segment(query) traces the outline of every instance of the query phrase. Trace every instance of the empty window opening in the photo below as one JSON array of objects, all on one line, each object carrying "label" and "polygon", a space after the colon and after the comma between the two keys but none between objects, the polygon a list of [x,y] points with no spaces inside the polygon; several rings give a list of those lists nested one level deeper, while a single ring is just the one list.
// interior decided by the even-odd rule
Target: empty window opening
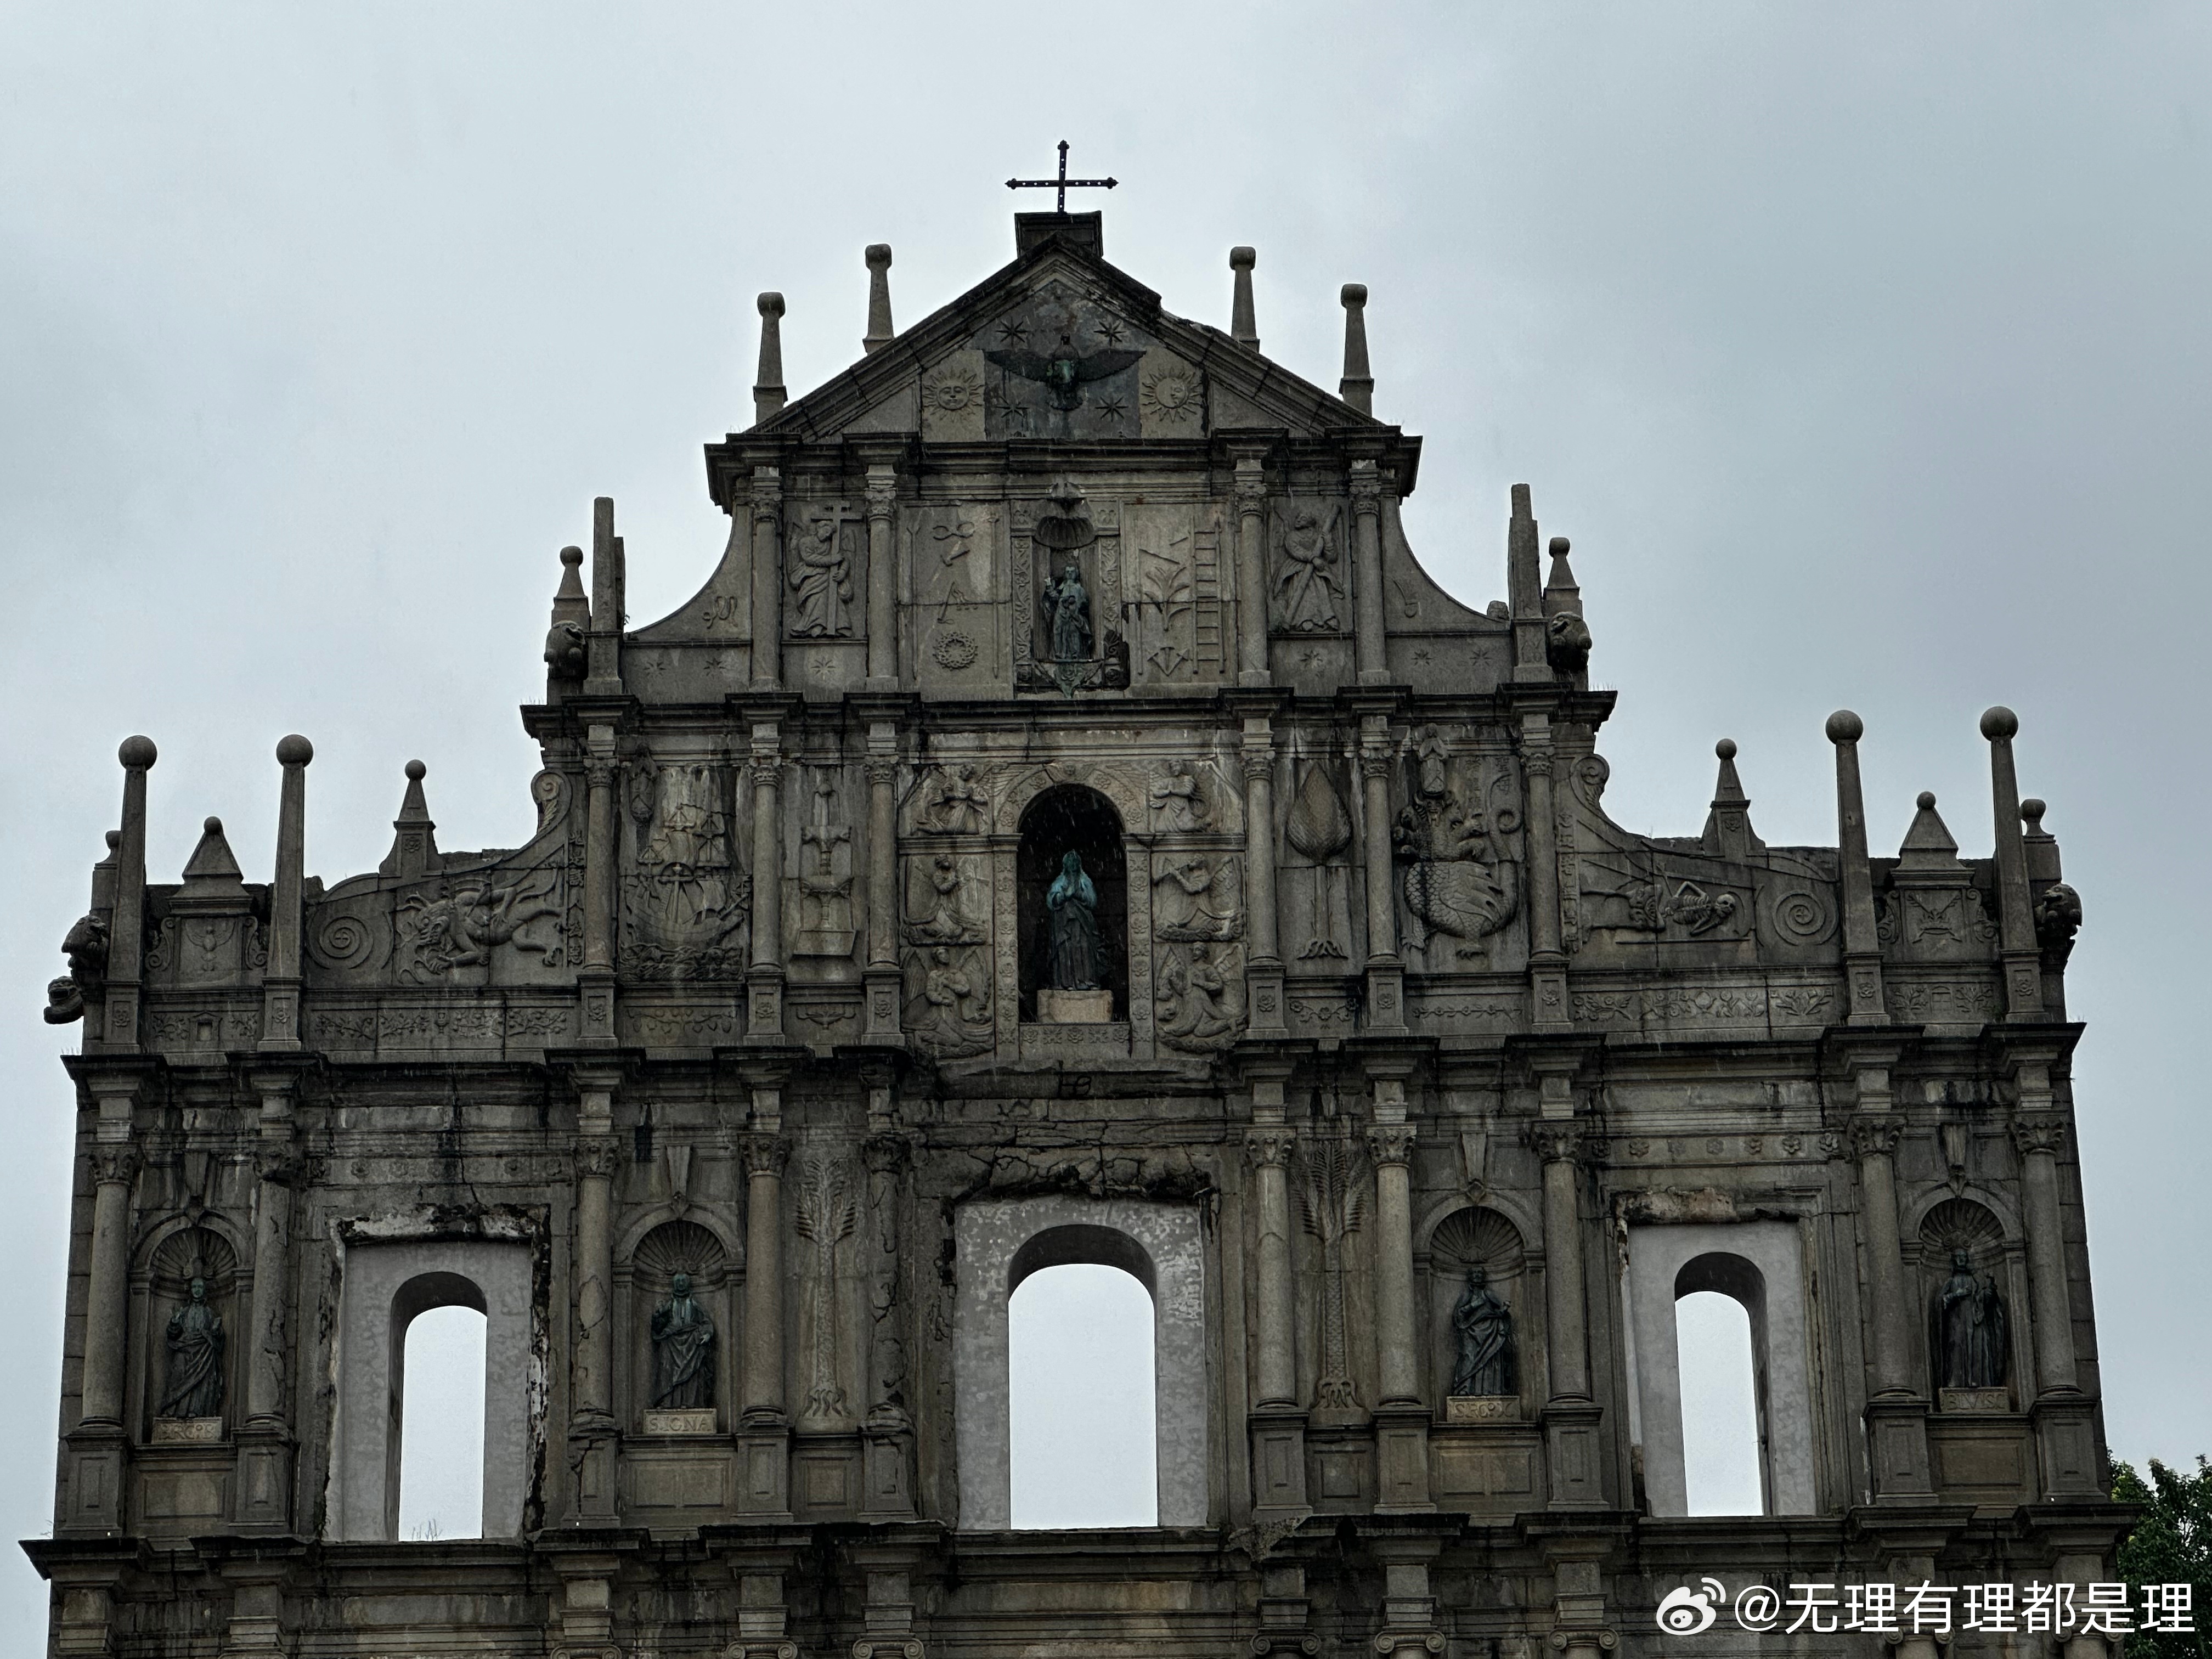
[{"label": "empty window opening", "polygon": [[1733,1258],[1706,1256],[1686,1266],[1678,1281],[1675,1316],[1686,1513],[1692,1516],[1740,1516],[1767,1513],[1764,1419],[1753,1301],[1739,1296],[1733,1283],[1717,1285],[1757,1271]]},{"label": "empty window opening", "polygon": [[1158,1517],[1153,1302],[1145,1283],[1120,1267],[1079,1262],[1037,1267],[1018,1279],[1008,1310],[1011,1517],[1017,1528],[1153,1526]]},{"label": "empty window opening", "polygon": [[447,1304],[417,1315],[405,1328],[403,1363],[394,1371],[395,1408],[400,1422],[398,1535],[402,1540],[470,1539],[482,1537],[486,1389],[487,1318],[475,1308]]}]

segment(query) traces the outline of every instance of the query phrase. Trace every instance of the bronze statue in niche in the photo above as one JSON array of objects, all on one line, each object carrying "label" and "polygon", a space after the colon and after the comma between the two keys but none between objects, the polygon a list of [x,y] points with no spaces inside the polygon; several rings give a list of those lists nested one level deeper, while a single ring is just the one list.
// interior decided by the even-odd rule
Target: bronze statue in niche
[{"label": "bronze statue in niche", "polygon": [[1938,1291],[1936,1316],[1939,1386],[1954,1389],[2000,1388],[2007,1379],[2008,1319],[1992,1275],[1974,1273],[1970,1251],[1960,1248],[1952,1254],[1953,1272]]},{"label": "bronze statue in niche", "polygon": [[1512,1317],[1509,1306],[1489,1288],[1486,1269],[1479,1265],[1468,1268],[1465,1286],[1453,1310],[1451,1322],[1456,1342],[1456,1358],[1449,1393],[1455,1396],[1498,1396],[1516,1393]]},{"label": "bronze statue in niche", "polygon": [[1110,1003],[1090,1004],[1091,1018],[1128,1017],[1127,943],[1128,881],[1120,817],[1107,797],[1085,785],[1060,784],[1042,791],[1022,814],[1017,872],[1019,936],[1023,943],[1019,969],[1020,1018],[1038,1020],[1041,994],[1110,994]]},{"label": "bronze statue in niche", "polygon": [[671,1277],[671,1295],[661,1302],[652,1316],[650,1335],[653,1348],[653,1407],[663,1410],[708,1409],[714,1406],[714,1350],[716,1334],[711,1315],[705,1304],[693,1297],[690,1275],[679,1271]]},{"label": "bronze statue in niche", "polygon": [[224,1400],[223,1358],[226,1338],[220,1316],[208,1303],[206,1279],[197,1276],[190,1280],[187,1301],[174,1310],[167,1323],[166,1336],[167,1366],[166,1386],[155,1413],[158,1418],[182,1419],[214,1418],[222,1415]]},{"label": "bronze statue in niche", "polygon": [[1048,889],[1046,900],[1048,928],[1048,984],[1059,991],[1101,989],[1103,951],[1096,915],[1097,896],[1095,885],[1085,871],[1079,854],[1072,850],[1063,854],[1060,872]]}]

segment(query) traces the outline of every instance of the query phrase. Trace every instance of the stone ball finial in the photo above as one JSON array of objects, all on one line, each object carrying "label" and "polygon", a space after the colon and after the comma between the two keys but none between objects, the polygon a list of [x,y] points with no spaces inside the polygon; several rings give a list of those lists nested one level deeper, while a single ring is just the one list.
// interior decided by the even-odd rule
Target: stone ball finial
[{"label": "stone ball finial", "polygon": [[220,836],[222,832],[222,823],[219,817],[210,815],[204,820],[204,833],[208,836]]},{"label": "stone ball finial", "polygon": [[2017,732],[2020,725],[2016,714],[2006,706],[1996,705],[1986,710],[1980,718],[1979,729],[1984,738],[1991,741],[2012,738]]},{"label": "stone ball finial", "polygon": [[427,766],[418,759],[411,759],[404,765],[404,774],[408,779],[413,781],[419,781],[427,775]]},{"label": "stone ball finial", "polygon": [[1724,738],[1717,741],[1715,747],[1715,754],[1721,761],[1732,761],[1738,753],[1738,746],[1734,739]]},{"label": "stone ball finial", "polygon": [[1232,270],[1252,270],[1257,262],[1255,249],[1249,246],[1237,246],[1229,250],[1229,264]]},{"label": "stone ball finial", "polygon": [[1933,792],[1923,791],[1917,797],[1916,803],[1918,809],[1924,811],[1933,810],[1936,802],[1936,796]]},{"label": "stone ball finial", "polygon": [[1561,558],[1567,556],[1571,550],[1571,543],[1568,538],[1562,536],[1556,536],[1549,539],[1548,550],[1552,557]]},{"label": "stone ball finial", "polygon": [[779,292],[769,291],[759,294],[757,302],[758,312],[764,317],[780,317],[785,313],[785,302],[783,295]]},{"label": "stone ball finial", "polygon": [[562,564],[569,567],[580,567],[584,559],[583,552],[580,546],[569,545],[560,549],[559,560]]},{"label": "stone ball finial", "polygon": [[2021,802],[2020,808],[2022,819],[2027,824],[2030,833],[2040,833],[2042,820],[2047,809],[2045,801],[2039,798],[2027,798]]},{"label": "stone ball finial", "polygon": [[890,268],[893,261],[892,247],[887,244],[878,243],[867,246],[863,252],[866,267],[872,270]]},{"label": "stone ball finial", "polygon": [[1840,709],[1831,714],[1826,724],[1826,733],[1832,744],[1856,743],[1863,734],[1863,724],[1860,717],[1849,709]]},{"label": "stone ball finial", "polygon": [[150,738],[142,735],[134,735],[125,738],[118,747],[118,758],[123,768],[132,769],[150,769],[156,762],[158,752],[155,745]]},{"label": "stone ball finial", "polygon": [[313,745],[305,736],[295,733],[287,735],[279,740],[276,749],[276,757],[282,766],[305,766],[312,761],[313,755]]},{"label": "stone ball finial", "polygon": [[1369,297],[1367,287],[1364,283],[1349,283],[1343,285],[1340,293],[1340,301],[1347,310],[1364,307]]}]

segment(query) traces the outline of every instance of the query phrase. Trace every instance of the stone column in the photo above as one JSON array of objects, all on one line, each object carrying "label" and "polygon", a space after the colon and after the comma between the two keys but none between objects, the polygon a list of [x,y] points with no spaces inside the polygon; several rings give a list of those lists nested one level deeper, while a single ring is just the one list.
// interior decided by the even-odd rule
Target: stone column
[{"label": "stone column", "polygon": [[1896,1188],[1895,1155],[1905,1122],[1893,1113],[1890,1069],[1899,1052],[1889,1048],[1860,1054],[1856,1068],[1858,1101],[1848,1128],[1857,1162],[1865,1253],[1870,1280],[1865,1290],[1871,1312],[1870,1396],[1866,1412],[1869,1472],[1878,1501],[1923,1499],[1932,1491],[1924,1393],[1913,1381],[1909,1327],[1917,1299],[1908,1290],[1904,1272]]},{"label": "stone column", "polygon": [[115,855],[114,899],[106,978],[104,1045],[110,1053],[132,1053],[137,1050],[144,910],[147,774],[158,757],[155,744],[144,736],[132,736],[118,747],[118,760],[125,771],[119,840]]},{"label": "stone column", "polygon": [[751,520],[751,688],[756,690],[776,691],[781,685],[781,644],[782,596],[781,556],[783,501],[779,470],[771,466],[756,466],[749,500]]},{"label": "stone column", "polygon": [[786,1416],[782,1294],[781,1180],[789,1156],[789,1143],[777,1133],[755,1133],[744,1146],[748,1199],[745,1322],[742,1372],[743,1413],[748,1423],[781,1423]]},{"label": "stone column", "polygon": [[1245,720],[1242,759],[1245,788],[1245,884],[1249,915],[1246,979],[1249,1036],[1286,1037],[1284,1017],[1283,970],[1278,935],[1274,823],[1272,793],[1274,758],[1269,720],[1263,715]]},{"label": "stone column", "polygon": [[898,676],[896,625],[895,468],[890,461],[876,461],[868,465],[866,491],[869,562],[867,579],[867,687],[873,691],[896,690]]},{"label": "stone column", "polygon": [[85,1425],[121,1425],[125,1395],[130,1240],[131,1231],[131,1191],[141,1160],[138,1148],[129,1140],[102,1140],[95,1142],[89,1153],[95,1188],[93,1228],[84,1322],[81,1422]]},{"label": "stone column", "polygon": [[1523,717],[1522,760],[1527,790],[1526,831],[1533,1029],[1540,1031],[1567,1031],[1572,1025],[1567,985],[1566,956],[1562,945],[1553,779],[1554,754],[1548,720],[1542,714],[1529,714]]},{"label": "stone column", "polygon": [[613,1132],[612,1103],[618,1074],[595,1069],[577,1074],[580,1103],[575,1156],[575,1224],[571,1272],[574,1286],[568,1440],[577,1486],[573,1520],[576,1524],[611,1523],[616,1512],[615,1447],[617,1425],[613,1408],[611,1186],[621,1149]]},{"label": "stone column", "polygon": [[2096,1458],[2094,1403],[2080,1385],[2072,1318],[2058,1156],[2065,1146],[2069,1127],[2064,1114],[2055,1108],[2050,1079],[2051,1053],[2019,1057],[2012,1065],[2019,1091],[2019,1108],[2010,1127],[2022,1167],[2021,1186],[2034,1328],[2035,1395],[2029,1411],[2037,1435],[2045,1498],[2091,1498],[2100,1493],[2103,1474]]},{"label": "stone column", "polygon": [[245,1415],[236,1432],[239,1449],[238,1521],[245,1529],[282,1533],[289,1529],[293,1440],[289,1424],[289,1358],[294,1347],[290,1324],[293,1186],[301,1164],[295,1140],[295,1072],[271,1068],[253,1078],[259,1101],[252,1291],[246,1329]]},{"label": "stone column", "polygon": [[756,1041],[781,1042],[784,974],[781,935],[782,887],[782,838],[779,805],[781,761],[779,726],[769,720],[752,726],[750,772],[752,791],[751,951],[748,980],[747,1037]]},{"label": "stone column", "polygon": [[866,886],[867,946],[863,1042],[878,1046],[902,1044],[899,1008],[901,978],[897,951],[899,907],[896,812],[898,765],[896,725],[887,720],[871,722],[866,767],[870,786]]},{"label": "stone column", "polygon": [[1990,744],[1995,823],[1995,850],[1999,886],[2000,939],[2004,967],[2008,1022],[2039,1022],[2045,1018],[2039,951],[2034,929],[2012,740],[2018,729],[2018,717],[2008,708],[1994,706],[1984,713],[1979,729]]},{"label": "stone column", "polygon": [[282,769],[280,802],[259,1048],[264,1052],[296,1051],[301,1047],[299,1028],[304,849],[305,770],[313,754],[308,739],[294,733],[281,739],[275,753]]},{"label": "stone column", "polygon": [[1351,463],[1349,487],[1354,520],[1356,559],[1355,654],[1359,684],[1386,684],[1391,680],[1385,652],[1385,611],[1381,547],[1381,487],[1377,461],[1364,457]]},{"label": "stone column", "polygon": [[1529,1141],[1543,1162],[1543,1211],[1547,1315],[1546,1350],[1550,1388],[1544,1412],[1549,1480],[1548,1507],[1559,1510],[1604,1506],[1598,1436],[1601,1411],[1591,1395],[1584,1289],[1584,1254],[1577,1193],[1578,1165],[1589,1146],[1587,1127],[1574,1119],[1571,1078],[1547,1073],[1538,1079],[1545,1116],[1529,1128]]},{"label": "stone column", "polygon": [[1431,1510],[1427,1450],[1428,1409],[1422,1402],[1415,1337],[1410,1162],[1416,1132],[1407,1120],[1406,1077],[1410,1061],[1370,1061],[1374,1118],[1366,1135],[1376,1176],[1376,1325],[1380,1401],[1376,1407],[1378,1512]]},{"label": "stone column", "polygon": [[1367,1028],[1377,1035],[1397,1035],[1406,1030],[1402,999],[1403,964],[1398,951],[1391,838],[1390,779],[1393,765],[1387,714],[1363,715],[1359,763],[1362,777],[1362,845],[1366,892],[1368,953],[1365,967]]},{"label": "stone column", "polygon": [[749,1516],[788,1517],[788,1414],[786,1408],[781,1182],[791,1147],[780,1132],[780,1092],[776,1087],[756,1085],[752,1090],[756,1128],[742,1145],[747,1182],[746,1249],[742,1358],[738,1508]]},{"label": "stone column", "polygon": [[1304,1413],[1298,1403],[1295,1340],[1296,1310],[1289,1169],[1296,1137],[1285,1123],[1285,1087],[1291,1066],[1285,1062],[1257,1058],[1249,1065],[1253,1122],[1244,1143],[1253,1176],[1256,1355],[1249,1425],[1253,1507],[1259,1514],[1304,1513],[1306,1504]]},{"label": "stone column", "polygon": [[618,831],[616,816],[616,770],[613,726],[600,724],[587,727],[586,861],[583,908],[584,960],[578,976],[581,1007],[583,1042],[587,1046],[605,1046],[615,1042],[614,925],[615,878]]},{"label": "stone column", "polygon": [[1261,687],[1272,683],[1268,665],[1268,613],[1266,569],[1267,495],[1263,468],[1263,451],[1256,447],[1236,447],[1234,492],[1237,518],[1237,572],[1239,684]]},{"label": "stone column", "polygon": [[1836,751],[1844,968],[1850,1006],[1848,1024],[1856,1026],[1887,1024],[1856,745],[1864,730],[1860,718],[1848,709],[1831,714],[1825,730]]}]

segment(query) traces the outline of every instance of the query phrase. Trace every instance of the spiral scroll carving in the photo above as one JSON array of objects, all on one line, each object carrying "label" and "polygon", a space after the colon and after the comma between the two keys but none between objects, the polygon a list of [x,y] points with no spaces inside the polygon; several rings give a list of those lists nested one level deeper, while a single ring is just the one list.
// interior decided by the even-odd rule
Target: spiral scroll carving
[{"label": "spiral scroll carving", "polygon": [[310,957],[320,967],[338,971],[359,969],[374,966],[384,940],[381,931],[368,917],[342,911],[317,919],[310,928],[307,943]]},{"label": "spiral scroll carving", "polygon": [[1798,889],[1769,894],[1765,905],[1768,930],[1778,943],[1792,947],[1808,947],[1825,943],[1835,932],[1836,920],[1834,907],[1821,895],[1810,890]]}]

